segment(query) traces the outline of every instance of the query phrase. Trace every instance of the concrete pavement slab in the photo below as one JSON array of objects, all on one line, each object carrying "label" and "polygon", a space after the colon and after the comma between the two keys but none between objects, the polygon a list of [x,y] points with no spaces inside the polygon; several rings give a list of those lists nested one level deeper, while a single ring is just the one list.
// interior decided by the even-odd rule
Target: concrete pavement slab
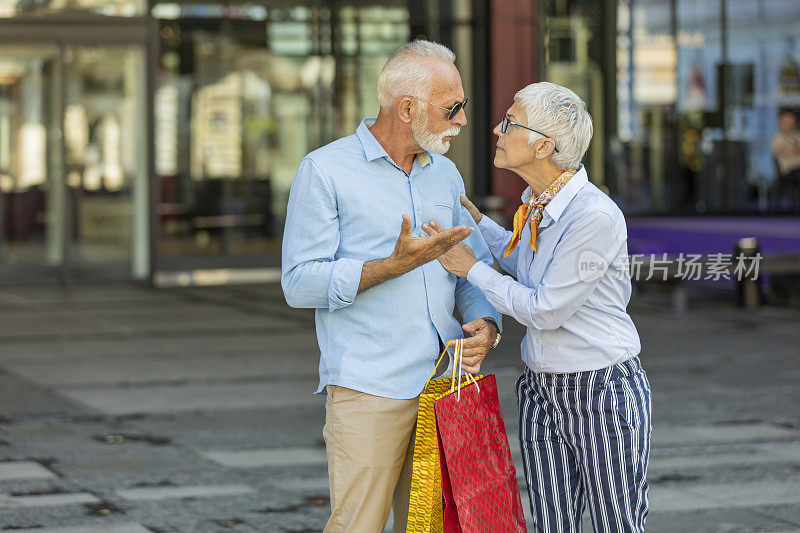
[{"label": "concrete pavement slab", "polygon": [[318,447],[311,448],[307,447],[296,447],[294,448],[285,448],[233,451],[209,451],[201,452],[201,455],[224,466],[234,468],[258,468],[263,467],[293,465],[297,466],[304,465],[327,465],[327,460],[324,448]]},{"label": "concrete pavement slab", "polygon": [[47,479],[57,477],[54,473],[35,461],[11,461],[7,462],[0,462],[0,481],[20,479]]},{"label": "concrete pavement slab", "polygon": [[236,484],[227,484],[223,485],[208,485],[173,487],[146,487],[129,489],[117,490],[116,494],[123,498],[133,501],[144,500],[159,500],[175,498],[189,498],[210,497],[231,496],[249,494],[255,492],[255,489],[246,485]]},{"label": "concrete pavement slab", "polygon": [[[667,471],[686,469],[694,469],[711,468],[723,466],[734,466],[740,464],[754,465],[772,463],[780,464],[786,467],[795,466],[800,467],[800,442],[794,441],[790,442],[748,445],[736,451],[724,452],[715,451],[711,449],[707,453],[703,453],[699,450],[693,454],[683,454],[676,456],[664,456],[657,454],[651,455],[648,473],[652,475],[657,475]],[[661,451],[657,447],[656,452]]]},{"label": "concrete pavement slab", "polygon": [[147,300],[157,302],[179,299],[179,295],[170,291],[159,291],[141,287],[121,285],[116,285],[112,287],[92,286],[82,286],[77,289],[61,289],[53,287],[43,288],[34,288],[24,287],[0,289],[0,301],[9,303],[28,304],[61,305],[67,302],[101,302],[114,301],[119,302]]},{"label": "concrete pavement slab", "polygon": [[241,331],[262,329],[288,329],[297,327],[297,322],[276,318],[266,319],[259,317],[237,316],[226,315],[220,316],[210,312],[203,314],[184,314],[149,312],[145,310],[141,314],[133,312],[92,314],[81,317],[74,316],[54,317],[48,324],[25,317],[5,317],[0,324],[0,338],[6,345],[44,337],[48,337],[56,341],[63,337],[71,338],[95,335],[124,334],[130,335],[155,334],[166,332],[172,334],[177,330],[190,332],[211,330],[216,331]]},{"label": "concrete pavement slab", "polygon": [[139,474],[148,473],[156,475],[167,473],[173,475],[177,472],[186,472],[195,471],[204,467],[199,460],[189,457],[172,454],[160,456],[150,453],[145,455],[137,456],[118,454],[102,457],[93,456],[82,458],[64,459],[59,462],[59,470],[68,475],[104,475],[109,476],[121,474]]},{"label": "concrete pavement slab", "polygon": [[257,408],[215,412],[211,411],[154,415],[130,421],[130,425],[143,432],[171,435],[174,442],[193,450],[238,451],[244,448],[254,449],[267,447],[322,446],[322,430],[325,415],[323,402],[321,398],[319,404],[271,409]]},{"label": "concrete pavement slab", "polygon": [[74,504],[99,503],[100,501],[97,497],[89,493],[83,492],[74,492],[72,493],[64,493],[22,496],[12,496],[8,494],[0,493],[0,508],[34,507],[59,506]]},{"label": "concrete pavement slab", "polygon": [[0,325],[0,337],[7,350],[9,344],[26,339],[47,337],[54,338],[62,335],[75,336],[86,335],[94,333],[125,333],[131,330],[123,324],[117,323],[99,318],[92,320],[86,318],[66,316],[49,324],[43,324],[30,317],[17,317],[13,316],[4,317]]},{"label": "concrete pavement slab", "polygon": [[22,438],[48,440],[52,442],[67,438],[86,438],[92,435],[118,432],[118,428],[115,424],[92,420],[76,420],[77,417],[71,417],[67,420],[28,420],[4,425],[2,429],[3,433]]},{"label": "concrete pavement slab", "polygon": [[725,423],[693,426],[689,425],[670,425],[664,424],[654,425],[652,436],[652,445],[653,449],[668,447],[705,444],[722,444],[767,441],[777,439],[800,439],[800,430],[761,422],[755,423],[733,424]]},{"label": "concrete pavement slab", "polygon": [[70,401],[49,389],[35,385],[27,380],[0,370],[0,417],[22,417],[35,414],[40,415],[45,413],[90,412],[85,407]]},{"label": "concrete pavement slab", "polygon": [[73,358],[56,357],[43,359],[5,361],[0,363],[4,367],[39,384],[61,387],[79,387],[91,385],[105,385],[170,381],[217,381],[249,379],[278,379],[284,377],[298,378],[303,377],[316,378],[318,364],[313,361],[314,352],[307,354],[304,360],[309,362],[300,365],[283,354],[270,354],[261,349],[239,350],[221,349],[216,352],[194,354],[191,359],[180,357],[166,357],[162,354],[140,354],[135,357],[102,355],[80,357],[78,366]]},{"label": "concrete pavement slab", "polygon": [[19,529],[15,528],[14,532],[21,533],[116,533],[153,533],[151,530],[137,523],[129,522],[125,523],[111,523],[103,525],[93,525],[87,524],[72,526],[41,528],[25,528]]},{"label": "concrete pavement slab", "polygon": [[768,505],[758,508],[764,513],[777,519],[779,519],[789,524],[800,527],[800,505]]},{"label": "concrete pavement slab", "polygon": [[321,476],[310,478],[286,478],[271,482],[272,485],[280,489],[285,490],[301,492],[312,492],[327,495],[329,490],[329,480],[327,476]]},{"label": "concrete pavement slab", "polygon": [[[12,323],[19,322],[37,322],[43,324],[51,324],[67,318],[82,319],[91,319],[96,317],[111,316],[123,317],[141,315],[150,311],[152,316],[175,314],[186,315],[186,303],[179,300],[158,301],[154,300],[124,301],[119,302],[112,300],[103,302],[62,302],[58,304],[48,303],[40,303],[25,305],[14,305],[0,306],[0,318],[7,319]],[[208,312],[213,310],[212,305],[205,308],[193,309],[194,313],[199,310]]]},{"label": "concrete pavement slab", "polygon": [[775,533],[794,531],[800,531],[800,527],[796,530],[794,525],[772,516],[761,508],[747,508],[741,509],[727,508],[685,512],[666,512],[652,511],[648,516],[645,529],[647,533],[718,533],[722,532]]},{"label": "concrete pavement slab", "polygon": [[300,330],[294,329],[281,331],[267,330],[260,332],[221,332],[217,334],[199,334],[195,332],[189,335],[170,337],[149,337],[142,335],[134,338],[126,337],[108,339],[102,338],[61,339],[37,340],[5,346],[0,351],[0,366],[6,361],[58,361],[64,358],[79,361],[84,357],[108,357],[117,355],[135,357],[145,354],[157,355],[165,358],[186,359],[198,354],[209,353],[224,353],[228,350],[235,351],[255,351],[263,353],[271,353],[289,358],[296,355],[319,354],[315,336],[305,328]]},{"label": "concrete pavement slab", "polygon": [[316,380],[256,383],[162,386],[150,386],[123,388],[95,388],[83,390],[65,390],[61,392],[69,398],[105,413],[118,415],[140,413],[173,413],[202,410],[215,410],[248,409],[259,407],[270,408],[304,405],[322,405],[323,400],[311,394],[317,385]]},{"label": "concrete pavement slab", "polygon": [[778,482],[767,482],[734,483],[716,484],[687,484],[675,487],[657,486],[651,487],[650,502],[653,511],[694,511],[706,509],[725,508],[750,507],[769,505],[800,505],[800,481]]}]

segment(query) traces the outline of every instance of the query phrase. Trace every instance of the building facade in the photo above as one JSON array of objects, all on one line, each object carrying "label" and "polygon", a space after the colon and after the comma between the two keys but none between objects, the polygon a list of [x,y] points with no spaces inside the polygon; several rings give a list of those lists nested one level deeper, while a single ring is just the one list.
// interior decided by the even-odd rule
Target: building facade
[{"label": "building facade", "polygon": [[26,275],[68,281],[77,277],[146,279],[162,285],[274,279],[289,188],[298,163],[305,153],[353,131],[361,118],[377,114],[376,75],[392,51],[416,36],[443,42],[455,51],[469,101],[469,123],[448,153],[462,171],[469,192],[501,216],[514,211],[523,185],[515,175],[491,167],[494,143],[491,131],[520,87],[542,78],[569,86],[588,102],[595,121],[595,137],[586,160],[593,180],[608,191],[628,213],[770,213],[783,208],[771,195],[775,174],[768,148],[778,109],[799,107],[797,69],[800,47],[793,30],[800,22],[800,8],[795,1],[583,0],[331,0],[235,2],[116,0],[0,0],[0,282],[14,283]]}]

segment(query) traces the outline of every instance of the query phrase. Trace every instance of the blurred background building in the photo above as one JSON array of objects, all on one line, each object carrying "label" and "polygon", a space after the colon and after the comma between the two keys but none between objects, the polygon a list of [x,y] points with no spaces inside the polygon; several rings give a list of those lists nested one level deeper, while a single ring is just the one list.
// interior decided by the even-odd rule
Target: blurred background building
[{"label": "blurred background building", "polygon": [[770,144],[780,110],[800,111],[800,2],[793,0],[277,0],[224,2],[133,0],[0,0],[0,270],[1,282],[16,283],[25,276],[66,281],[71,278],[149,279],[160,285],[276,279],[285,206],[295,169],[305,153],[353,131],[362,117],[377,114],[376,76],[393,50],[416,36],[443,42],[455,51],[467,94],[469,123],[448,154],[460,167],[469,192],[501,217],[514,211],[523,187],[518,177],[491,167],[494,145],[491,131],[519,88],[535,80],[547,80],[569,86],[588,102],[595,124],[595,136],[586,160],[593,182],[606,189],[628,215],[633,250],[677,252],[647,228],[679,223],[729,236],[761,223],[766,252],[800,252],[797,219],[775,216],[797,212],[796,197],[782,187]]}]

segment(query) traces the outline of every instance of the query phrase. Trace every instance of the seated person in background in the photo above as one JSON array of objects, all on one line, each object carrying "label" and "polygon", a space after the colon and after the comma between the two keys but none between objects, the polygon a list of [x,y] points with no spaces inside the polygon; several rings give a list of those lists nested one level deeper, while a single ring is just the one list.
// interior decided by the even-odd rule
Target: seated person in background
[{"label": "seated person in background", "polygon": [[796,118],[794,112],[786,110],[779,114],[779,129],[773,136],[771,142],[771,151],[777,163],[780,175],[779,189],[782,195],[789,195],[792,205],[796,208],[800,207],[800,133],[797,129]]}]

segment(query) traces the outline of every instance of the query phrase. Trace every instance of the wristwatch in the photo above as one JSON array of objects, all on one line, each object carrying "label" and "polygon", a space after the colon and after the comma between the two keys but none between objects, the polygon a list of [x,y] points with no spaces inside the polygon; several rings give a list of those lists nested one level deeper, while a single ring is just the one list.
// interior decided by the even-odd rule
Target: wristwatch
[{"label": "wristwatch", "polygon": [[501,335],[499,327],[495,321],[493,319],[489,318],[485,318],[483,319],[490,323],[496,328],[497,334],[494,342],[490,349],[492,349],[496,348],[499,344],[501,340]]}]

